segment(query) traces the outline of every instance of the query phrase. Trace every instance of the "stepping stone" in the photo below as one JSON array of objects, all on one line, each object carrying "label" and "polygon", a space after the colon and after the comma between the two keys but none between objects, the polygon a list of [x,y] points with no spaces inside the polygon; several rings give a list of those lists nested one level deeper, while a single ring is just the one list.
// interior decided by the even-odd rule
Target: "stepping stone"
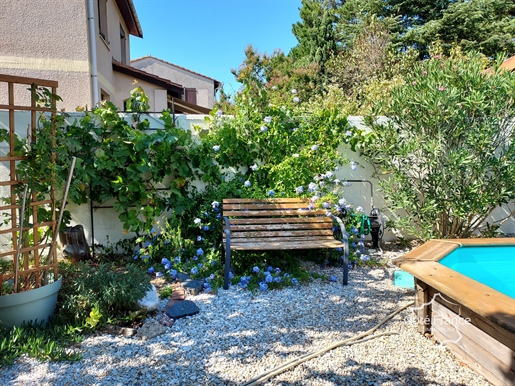
[{"label": "stepping stone", "polygon": [[189,295],[191,295],[195,296],[201,293],[203,289],[203,281],[195,280],[191,279],[182,283],[183,287]]},{"label": "stepping stone", "polygon": [[166,315],[173,319],[177,319],[198,314],[200,311],[197,305],[193,302],[188,300],[184,300],[179,302],[180,303],[175,304],[166,311]]}]

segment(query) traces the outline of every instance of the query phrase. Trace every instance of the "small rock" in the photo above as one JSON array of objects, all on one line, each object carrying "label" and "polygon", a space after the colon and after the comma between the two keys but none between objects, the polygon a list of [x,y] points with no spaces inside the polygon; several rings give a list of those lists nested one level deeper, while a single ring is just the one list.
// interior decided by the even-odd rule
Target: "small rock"
[{"label": "small rock", "polygon": [[191,295],[195,296],[201,293],[203,289],[203,282],[198,280],[194,280],[190,279],[190,280],[183,282],[183,286],[187,293]]},{"label": "small rock", "polygon": [[136,335],[136,337],[137,337],[145,341],[153,338],[160,335],[164,334],[166,331],[166,327],[165,327],[159,323],[153,320],[151,320],[143,325],[138,331]]},{"label": "small rock", "polygon": [[160,318],[159,321],[159,323],[163,325],[163,326],[170,327],[173,325],[174,321],[174,319],[172,319],[165,313],[163,313]]}]

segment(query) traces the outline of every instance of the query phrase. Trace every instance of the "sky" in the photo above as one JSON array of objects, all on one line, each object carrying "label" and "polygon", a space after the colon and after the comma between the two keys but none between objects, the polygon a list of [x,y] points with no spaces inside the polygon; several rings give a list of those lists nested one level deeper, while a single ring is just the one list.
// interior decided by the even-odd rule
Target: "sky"
[{"label": "sky", "polygon": [[244,58],[244,49],[250,44],[260,53],[272,53],[276,49],[280,49],[287,54],[298,43],[292,32],[292,25],[300,20],[299,11],[301,0],[133,0],[143,32],[143,39],[131,35],[130,40],[131,60],[144,56],[150,55],[218,80],[223,83],[225,92],[232,94],[241,86],[234,78],[230,70],[239,67]]}]

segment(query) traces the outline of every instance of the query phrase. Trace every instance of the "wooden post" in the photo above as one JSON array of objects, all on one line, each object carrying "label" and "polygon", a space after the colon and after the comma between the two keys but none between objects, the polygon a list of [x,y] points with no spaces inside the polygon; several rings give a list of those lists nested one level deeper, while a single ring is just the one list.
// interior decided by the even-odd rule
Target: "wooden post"
[{"label": "wooden post", "polygon": [[85,238],[84,229],[82,225],[77,225],[72,227],[68,227],[64,232],[60,232],[60,239],[61,243],[64,247],[63,251],[64,255],[72,261],[72,263],[77,263],[81,261],[85,261],[91,258],[89,246]]},{"label": "wooden post", "polygon": [[429,294],[429,288],[426,283],[416,279],[415,283],[416,285],[415,304],[416,316],[417,320],[418,330],[421,334],[425,334],[431,332],[431,308]]}]

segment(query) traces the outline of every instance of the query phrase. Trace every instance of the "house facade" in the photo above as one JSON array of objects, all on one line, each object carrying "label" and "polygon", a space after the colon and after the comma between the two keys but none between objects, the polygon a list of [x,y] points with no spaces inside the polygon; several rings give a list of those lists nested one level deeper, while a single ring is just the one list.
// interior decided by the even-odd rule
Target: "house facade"
[{"label": "house facade", "polygon": [[212,109],[215,102],[216,91],[221,87],[221,82],[209,77],[155,57],[151,56],[146,56],[141,58],[135,59],[130,62],[132,67],[139,69],[183,86],[185,91],[183,99],[187,102],[210,109]]},{"label": "house facade", "polygon": [[[186,89],[180,84],[130,66],[130,35],[142,38],[143,32],[132,0],[18,0],[2,2],[0,15],[0,74],[54,80],[59,82],[57,93],[63,100],[56,106],[67,111],[75,111],[77,107],[90,109],[102,100],[109,100],[122,110],[130,92],[136,84],[144,89],[149,97],[150,110],[159,112],[166,108],[172,108],[175,113],[200,114],[207,114],[210,109],[185,101]],[[6,92],[0,89],[0,105],[6,97]]]}]

